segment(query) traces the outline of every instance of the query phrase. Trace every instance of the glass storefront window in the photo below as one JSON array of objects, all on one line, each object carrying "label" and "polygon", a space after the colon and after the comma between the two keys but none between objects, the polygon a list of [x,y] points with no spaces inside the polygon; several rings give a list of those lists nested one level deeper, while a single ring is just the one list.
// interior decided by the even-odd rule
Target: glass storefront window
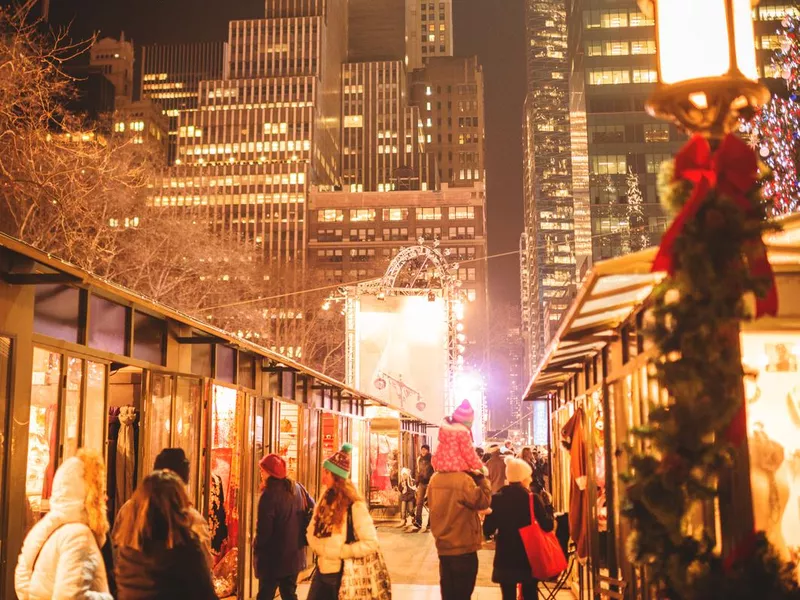
[{"label": "glass storefront window", "polygon": [[238,429],[238,417],[243,411],[243,395],[238,394],[237,390],[213,385],[212,417],[211,474],[208,522],[212,551],[215,560],[214,579],[215,590],[218,596],[225,597],[237,594],[238,566],[238,529],[239,525],[238,502],[242,456],[240,435]]},{"label": "glass storefront window", "polygon": [[175,404],[174,446],[183,448],[190,463],[190,474],[189,487],[190,497],[194,497],[197,490],[197,484],[199,460],[198,453],[201,410],[202,385],[200,380],[178,377],[177,382]]},{"label": "glass storefront window", "polygon": [[69,356],[67,360],[67,377],[63,411],[64,411],[63,453],[62,461],[75,455],[79,447],[80,401],[83,376],[83,361]]},{"label": "glass storefront window", "polygon": [[159,452],[163,449],[170,446],[171,418],[171,402],[173,378],[167,375],[153,374],[151,378],[151,393],[148,420],[148,443],[147,448],[148,454],[145,464],[149,469]]},{"label": "glass storefront window", "polygon": [[399,493],[396,488],[399,472],[399,424],[395,427],[389,427],[385,429],[374,428],[370,433],[370,491],[369,500],[370,506],[395,507],[399,505]]},{"label": "glass storefront window", "polygon": [[106,365],[89,361],[87,365],[87,374],[86,395],[84,413],[83,447],[90,448],[103,454],[105,447],[105,424],[107,419],[105,407],[106,375]]},{"label": "glass storefront window", "polygon": [[39,348],[34,348],[33,367],[26,480],[26,491],[27,499],[33,513],[37,519],[48,510],[48,502],[58,457],[58,408],[61,367],[61,355]]},{"label": "glass storefront window", "polygon": [[287,464],[287,477],[293,480],[297,480],[299,472],[298,467],[298,440],[297,440],[299,428],[299,407],[293,404],[280,402],[279,405],[279,443],[278,454],[283,457]]}]

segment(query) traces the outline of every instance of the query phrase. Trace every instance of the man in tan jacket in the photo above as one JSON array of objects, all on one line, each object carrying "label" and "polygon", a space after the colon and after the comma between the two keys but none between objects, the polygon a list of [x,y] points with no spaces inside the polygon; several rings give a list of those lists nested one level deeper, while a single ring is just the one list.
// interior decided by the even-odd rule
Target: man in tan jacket
[{"label": "man in tan jacket", "polygon": [[489,508],[492,494],[490,483],[483,474],[460,472],[437,472],[431,479],[427,490],[431,527],[440,561],[440,584],[442,600],[469,600],[474,590],[478,569],[478,559],[477,552],[482,543],[481,525],[479,512]]}]

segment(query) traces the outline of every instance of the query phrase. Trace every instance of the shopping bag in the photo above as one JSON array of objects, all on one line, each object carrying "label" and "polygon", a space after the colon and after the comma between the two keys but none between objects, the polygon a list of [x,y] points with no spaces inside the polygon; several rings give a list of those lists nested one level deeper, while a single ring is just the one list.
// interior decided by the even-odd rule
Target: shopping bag
[{"label": "shopping bag", "polygon": [[391,600],[391,585],[388,570],[380,551],[361,558],[348,558],[343,561],[342,579],[339,594],[339,600]]},{"label": "shopping bag", "polygon": [[[391,600],[391,582],[387,566],[380,550],[362,558],[349,558],[343,560],[341,584],[339,590],[339,600]],[[357,540],[353,523],[352,506],[347,511],[347,526],[346,543],[352,543]]]},{"label": "shopping bag", "polygon": [[533,577],[539,580],[547,580],[557,576],[567,568],[567,561],[554,532],[544,532],[535,518],[533,494],[529,498],[529,504],[531,524],[527,526],[520,528],[519,532],[530,564]]}]

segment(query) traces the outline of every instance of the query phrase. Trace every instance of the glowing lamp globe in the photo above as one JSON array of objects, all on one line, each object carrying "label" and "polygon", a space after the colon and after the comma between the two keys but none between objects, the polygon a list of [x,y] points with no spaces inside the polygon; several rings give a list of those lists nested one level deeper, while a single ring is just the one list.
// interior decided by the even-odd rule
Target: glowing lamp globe
[{"label": "glowing lamp globe", "polygon": [[733,130],[739,117],[747,118],[769,99],[769,93],[758,81],[752,9],[759,0],[638,0],[641,10],[655,22],[657,47],[658,86],[646,105],[649,113],[654,116],[674,121],[688,131],[699,133],[711,138],[718,138]]}]

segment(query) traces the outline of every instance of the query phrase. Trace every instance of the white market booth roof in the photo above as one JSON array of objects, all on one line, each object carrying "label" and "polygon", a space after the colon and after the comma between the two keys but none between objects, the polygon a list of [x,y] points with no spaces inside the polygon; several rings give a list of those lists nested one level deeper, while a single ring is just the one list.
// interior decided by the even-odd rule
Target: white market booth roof
[{"label": "white market booth roof", "polygon": [[[587,273],[576,297],[563,319],[556,335],[547,348],[544,358],[534,371],[523,397],[525,401],[536,400],[557,389],[572,377],[576,369],[582,369],[586,360],[598,354],[613,337],[618,329],[643,303],[650,295],[653,289],[664,277],[665,273],[650,273],[658,248],[649,249],[597,263]],[[783,231],[766,234],[764,238],[770,261],[776,273],[796,271],[800,265],[800,213],[778,219]]]}]

